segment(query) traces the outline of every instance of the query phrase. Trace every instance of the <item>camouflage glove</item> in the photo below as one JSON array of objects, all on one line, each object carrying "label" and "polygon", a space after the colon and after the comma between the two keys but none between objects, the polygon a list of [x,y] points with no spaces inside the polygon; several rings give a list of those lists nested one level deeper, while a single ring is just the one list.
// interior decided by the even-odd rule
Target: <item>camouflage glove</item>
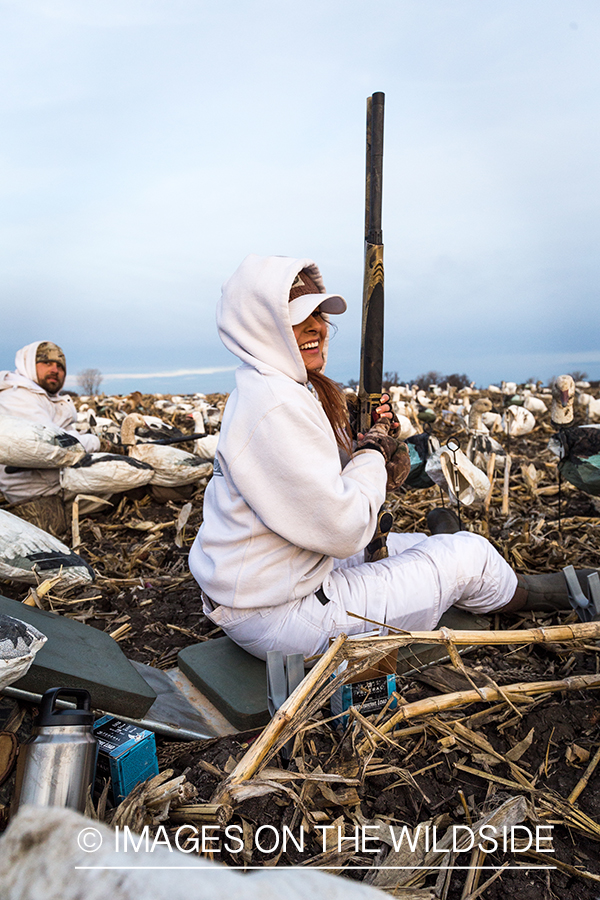
[{"label": "camouflage glove", "polygon": [[[382,397],[382,407],[384,411],[391,413],[391,418],[384,417],[375,410],[372,415],[372,426],[378,421],[387,425],[390,432],[394,433],[399,427],[400,423],[389,402],[389,397],[385,391]],[[354,393],[350,394],[346,394],[346,403],[348,411],[351,432],[354,439],[357,440],[358,436],[359,420],[359,397]]]},{"label": "camouflage glove", "polygon": [[373,449],[378,451],[384,456],[387,474],[387,491],[394,490],[402,484],[410,472],[410,458],[407,446],[404,442],[400,442],[383,430],[381,425],[372,427],[358,442],[356,450]]},{"label": "camouflage glove", "polygon": [[[374,411],[372,416],[374,424],[380,421],[386,423],[388,427],[388,429],[392,434],[397,431],[400,425],[399,421],[391,405],[388,393],[384,391],[381,398],[381,407],[382,411],[381,415],[377,410]],[[383,418],[383,413],[389,413],[389,418],[387,415]]]}]

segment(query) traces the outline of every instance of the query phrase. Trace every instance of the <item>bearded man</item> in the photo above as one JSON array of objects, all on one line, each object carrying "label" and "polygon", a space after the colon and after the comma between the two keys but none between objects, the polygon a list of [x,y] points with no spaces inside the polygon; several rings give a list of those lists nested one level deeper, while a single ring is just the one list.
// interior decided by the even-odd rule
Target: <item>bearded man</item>
[{"label": "bearded man", "polygon": [[[76,417],[76,410],[70,395],[61,392],[67,372],[65,354],[59,346],[49,341],[38,341],[25,346],[16,353],[14,372],[0,372],[0,415],[20,417],[36,423],[56,425],[76,437],[88,452],[100,450],[100,439],[94,435],[78,433],[73,427]],[[65,533],[66,525],[65,509],[60,495],[59,469],[26,469],[8,473],[5,466],[0,466],[0,490],[11,504],[15,504],[11,511],[55,534]]]}]

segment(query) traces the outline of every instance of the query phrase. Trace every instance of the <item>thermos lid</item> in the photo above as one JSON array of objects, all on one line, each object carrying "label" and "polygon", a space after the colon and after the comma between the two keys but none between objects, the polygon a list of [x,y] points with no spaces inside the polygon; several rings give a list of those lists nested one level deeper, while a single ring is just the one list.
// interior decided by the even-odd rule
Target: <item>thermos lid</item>
[{"label": "thermos lid", "polygon": [[[33,723],[35,727],[44,727],[78,725],[93,725],[94,715],[91,709],[91,696],[87,690],[75,688],[51,688],[46,691],[42,697],[39,712]],[[54,707],[58,696],[75,700],[77,705],[77,709],[58,709]]]}]

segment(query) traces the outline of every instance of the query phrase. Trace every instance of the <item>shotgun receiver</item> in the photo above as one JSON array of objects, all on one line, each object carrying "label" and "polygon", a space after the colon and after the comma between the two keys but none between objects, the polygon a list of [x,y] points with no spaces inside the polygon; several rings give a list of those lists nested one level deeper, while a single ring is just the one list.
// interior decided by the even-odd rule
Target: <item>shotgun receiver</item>
[{"label": "shotgun receiver", "polygon": [[372,426],[372,413],[380,403],[382,388],[383,360],[384,294],[383,242],[381,225],[382,211],[384,93],[376,92],[367,101],[365,228],[365,249],[360,367],[358,394],[359,400],[359,432],[364,433]]},{"label": "shotgun receiver", "polygon": [[[372,414],[380,404],[382,389],[384,321],[384,286],[383,241],[381,224],[382,214],[383,136],[385,95],[381,92],[375,92],[367,101],[366,159],[365,222],[365,250],[360,369],[358,394],[359,402],[358,431],[365,434],[373,424]],[[387,557],[386,537],[393,523],[393,517],[383,508],[379,511],[377,528],[372,540],[365,549],[365,562],[374,561]],[[382,421],[381,428],[387,429]]]}]

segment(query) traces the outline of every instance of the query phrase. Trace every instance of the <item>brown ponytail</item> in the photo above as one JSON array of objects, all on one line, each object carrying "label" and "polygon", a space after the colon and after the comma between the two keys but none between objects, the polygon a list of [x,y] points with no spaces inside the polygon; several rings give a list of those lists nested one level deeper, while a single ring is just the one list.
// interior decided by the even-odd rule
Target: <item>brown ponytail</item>
[{"label": "brown ponytail", "polygon": [[352,437],[346,401],[345,396],[336,382],[319,372],[307,371],[309,381],[313,387],[328,419],[332,426],[338,445],[344,449],[350,456],[352,452]]}]

